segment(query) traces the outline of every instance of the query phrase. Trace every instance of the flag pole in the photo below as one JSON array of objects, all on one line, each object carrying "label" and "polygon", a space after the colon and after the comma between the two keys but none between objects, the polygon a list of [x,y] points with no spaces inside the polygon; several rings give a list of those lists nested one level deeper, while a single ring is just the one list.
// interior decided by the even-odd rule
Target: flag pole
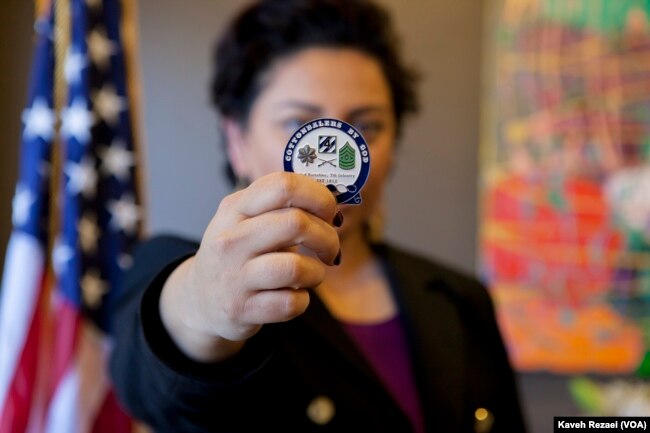
[{"label": "flag pole", "polygon": [[[42,346],[41,351],[47,355],[42,358],[49,358],[53,345],[51,341],[53,336],[55,318],[51,309],[51,301],[56,279],[53,260],[55,244],[59,237],[61,220],[60,212],[61,200],[61,176],[64,146],[61,134],[61,113],[66,104],[67,96],[67,85],[65,81],[64,64],[67,50],[70,43],[71,31],[70,0],[54,0],[54,13],[53,46],[54,50],[53,105],[55,117],[54,132],[50,150],[51,154],[51,164],[49,176],[49,197],[47,246],[44,264],[44,277],[46,282],[43,286],[40,298],[41,308],[43,312],[42,321],[42,334],[45,342],[49,342]],[[47,363],[41,363],[39,377],[47,377]],[[50,3],[46,0],[41,3]]]},{"label": "flag pole", "polygon": [[42,340],[39,350],[40,355],[36,375],[35,394],[33,404],[39,419],[36,424],[45,429],[47,413],[48,397],[48,386],[50,382],[50,376],[51,360],[55,354],[56,323],[57,317],[51,300],[57,285],[53,258],[57,240],[60,234],[61,218],[60,212],[61,204],[61,179],[64,145],[64,141],[61,135],[61,114],[67,102],[68,90],[64,71],[65,59],[71,39],[71,15],[70,0],[39,0],[37,7],[41,7],[53,5],[49,10],[54,12],[53,45],[54,62],[53,79],[53,107],[55,119],[53,136],[50,149],[49,198],[47,242],[44,261],[44,282],[42,286],[38,309],[41,313],[41,326],[40,333]]},{"label": "flag pole", "polygon": [[58,237],[60,226],[60,184],[64,146],[61,134],[61,113],[67,102],[68,91],[64,71],[65,60],[70,42],[71,32],[70,0],[53,0],[55,17],[54,36],[54,93],[53,97],[54,110],[56,118],[54,139],[51,150],[50,199],[47,258],[48,272],[51,276],[52,265],[51,259],[55,241]]},{"label": "flag pole", "polygon": [[[138,30],[138,2],[131,0],[121,0],[122,12],[122,30],[129,109],[131,124],[133,144],[133,151],[135,155],[136,166],[135,173],[135,187],[140,208],[147,209],[146,178],[144,174],[146,157],[144,128],[141,127],[143,118],[142,105],[142,95],[140,83],[141,73],[138,43],[139,39]],[[138,232],[141,237],[146,233],[148,228],[146,215],[142,213],[138,228]]]}]

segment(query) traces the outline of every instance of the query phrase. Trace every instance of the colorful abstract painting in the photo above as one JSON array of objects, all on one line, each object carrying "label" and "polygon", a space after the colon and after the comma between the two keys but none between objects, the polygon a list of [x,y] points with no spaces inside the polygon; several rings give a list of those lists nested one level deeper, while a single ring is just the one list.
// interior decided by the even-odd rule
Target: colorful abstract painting
[{"label": "colorful abstract painting", "polygon": [[499,319],[512,358],[518,369],[566,372],[648,373],[646,357],[650,344],[650,0],[502,0],[488,21],[484,85],[481,183],[480,256],[482,273],[497,303]]}]

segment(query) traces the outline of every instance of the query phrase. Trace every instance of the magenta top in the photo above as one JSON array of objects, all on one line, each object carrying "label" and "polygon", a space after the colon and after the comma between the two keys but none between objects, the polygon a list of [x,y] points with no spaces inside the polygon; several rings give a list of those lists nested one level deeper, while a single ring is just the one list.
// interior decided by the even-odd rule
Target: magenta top
[{"label": "magenta top", "polygon": [[403,327],[399,316],[382,323],[369,325],[342,323],[344,328],[373,368],[399,406],[409,418],[415,433],[424,433],[424,423],[418,394],[414,379],[409,352]]}]

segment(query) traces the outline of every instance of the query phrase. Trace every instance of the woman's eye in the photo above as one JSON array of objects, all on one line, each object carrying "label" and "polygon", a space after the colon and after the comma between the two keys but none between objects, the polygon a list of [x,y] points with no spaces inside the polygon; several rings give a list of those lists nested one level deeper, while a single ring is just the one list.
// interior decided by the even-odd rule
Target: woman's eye
[{"label": "woman's eye", "polygon": [[305,123],[308,121],[306,120],[305,120],[297,118],[292,118],[283,121],[282,126],[285,131],[290,133],[294,133],[297,129]]},{"label": "woman's eye", "polygon": [[378,121],[367,121],[363,122],[356,122],[354,125],[359,132],[363,135],[366,141],[370,144],[377,135],[382,132],[383,128],[383,123]]}]

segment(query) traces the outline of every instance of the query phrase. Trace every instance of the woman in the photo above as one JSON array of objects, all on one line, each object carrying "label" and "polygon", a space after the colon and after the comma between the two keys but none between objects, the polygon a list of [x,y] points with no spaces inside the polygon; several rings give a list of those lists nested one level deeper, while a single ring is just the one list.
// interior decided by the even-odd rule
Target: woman
[{"label": "woman", "polygon": [[[126,283],[128,296],[120,307],[112,369],[118,395],[132,413],[159,431],[281,431],[464,432],[471,431],[524,432],[514,381],[486,290],[476,281],[444,267],[369,240],[368,225],[380,199],[393,161],[395,143],[405,114],[416,109],[412,75],[401,63],[386,12],[366,0],[267,0],[252,5],[235,20],[222,39],[217,50],[213,97],[221,117],[232,174],[250,185],[224,198],[199,244],[170,237],[154,238],[139,249]],[[354,125],[363,133],[372,153],[370,176],[362,192],[363,205],[339,206],[327,188],[305,176],[282,172],[282,154],[288,138],[303,122],[322,117],[337,118]]]}]

